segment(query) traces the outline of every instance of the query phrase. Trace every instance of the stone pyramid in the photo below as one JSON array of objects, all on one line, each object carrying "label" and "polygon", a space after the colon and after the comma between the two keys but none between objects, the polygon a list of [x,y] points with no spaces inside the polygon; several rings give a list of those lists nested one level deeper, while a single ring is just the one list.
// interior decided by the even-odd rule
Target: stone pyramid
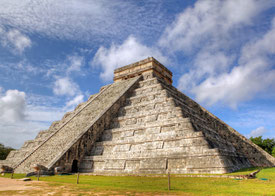
[{"label": "stone pyramid", "polygon": [[53,123],[49,129],[40,132],[34,140],[25,142],[22,148],[11,152],[5,161],[0,162],[0,164],[13,168],[15,173],[27,173],[33,171],[33,165],[37,164],[50,171],[57,167],[66,172],[78,172],[101,174],[151,174],[156,173],[160,174],[168,172],[175,173],[227,173],[243,168],[256,166],[265,167],[275,166],[275,158],[270,155],[240,134],[228,125],[172,86],[172,73],[155,59],[151,57],[144,60],[116,69],[114,73],[114,83],[101,88],[99,93],[91,96],[87,102],[78,105],[74,111],[66,113],[62,120]]}]

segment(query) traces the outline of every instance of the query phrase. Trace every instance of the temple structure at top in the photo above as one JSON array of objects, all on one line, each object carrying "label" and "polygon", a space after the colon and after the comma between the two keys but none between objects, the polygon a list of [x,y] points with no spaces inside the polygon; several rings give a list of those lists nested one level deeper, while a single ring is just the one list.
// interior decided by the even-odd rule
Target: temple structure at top
[{"label": "temple structure at top", "polygon": [[124,80],[138,76],[142,74],[147,75],[145,74],[153,75],[162,79],[169,84],[172,85],[172,72],[170,71],[164,66],[160,63],[154,58],[153,57],[149,57],[149,58],[143,60],[114,70],[114,82]]}]

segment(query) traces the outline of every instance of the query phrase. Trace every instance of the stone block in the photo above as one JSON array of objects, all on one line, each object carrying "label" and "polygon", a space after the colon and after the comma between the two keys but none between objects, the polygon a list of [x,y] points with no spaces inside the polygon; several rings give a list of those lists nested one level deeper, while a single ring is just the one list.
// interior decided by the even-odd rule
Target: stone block
[{"label": "stone block", "polygon": [[118,160],[106,160],[105,162],[104,169],[107,170],[123,170],[125,169],[125,165],[126,161],[125,160],[121,160],[117,159]]},{"label": "stone block", "polygon": [[166,169],[167,164],[167,160],[165,159],[155,158],[157,159],[145,159],[141,160],[140,165],[140,170],[153,170]]},{"label": "stone block", "polygon": [[134,161],[130,160],[128,160],[127,159],[126,164],[125,170],[130,171],[132,174],[133,171],[137,171],[139,169],[140,165],[140,161],[138,161],[132,160]]},{"label": "stone block", "polygon": [[122,145],[116,145],[113,150],[115,152],[120,152],[129,151],[131,147],[131,144],[126,144]]},{"label": "stone block", "polygon": [[186,157],[185,159],[183,158],[179,158],[175,159],[168,159],[168,170],[183,170],[181,169],[185,170],[186,168]]}]

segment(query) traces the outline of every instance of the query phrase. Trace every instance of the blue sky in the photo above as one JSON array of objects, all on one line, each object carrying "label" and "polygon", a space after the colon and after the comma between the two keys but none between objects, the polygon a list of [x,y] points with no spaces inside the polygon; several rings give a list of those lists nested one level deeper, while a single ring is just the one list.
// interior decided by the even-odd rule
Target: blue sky
[{"label": "blue sky", "polygon": [[86,100],[92,94],[98,92],[101,86],[112,83],[113,69],[153,56],[173,72],[173,85],[189,96],[247,137],[254,136],[275,137],[275,1],[239,0],[232,1],[220,0],[186,1],[178,0],[163,1],[159,0],[125,0],[104,0],[100,1],[84,0],[36,0],[0,0],[0,143],[17,148],[21,146],[25,140],[33,139],[40,130],[48,129],[52,121],[61,119],[65,112],[73,110],[76,105]]}]

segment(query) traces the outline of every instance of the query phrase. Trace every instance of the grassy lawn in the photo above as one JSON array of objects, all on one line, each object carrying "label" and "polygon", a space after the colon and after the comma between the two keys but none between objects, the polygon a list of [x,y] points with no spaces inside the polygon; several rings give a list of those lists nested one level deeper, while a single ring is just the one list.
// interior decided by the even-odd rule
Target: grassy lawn
[{"label": "grassy lawn", "polygon": [[[76,185],[76,175],[62,176],[50,176],[40,177],[40,181],[45,181],[49,182],[49,186],[56,187],[62,187],[67,186],[71,191],[77,195],[85,194],[91,192],[95,193],[98,192],[109,194],[124,194],[128,195],[139,194],[151,195],[158,194],[167,194],[194,195],[275,195],[275,168],[266,168],[257,174],[257,178],[248,180],[239,180],[223,178],[201,178],[179,177],[171,176],[171,191],[168,192],[167,187],[167,177],[148,177],[126,176],[96,176],[80,175],[80,184]],[[257,167],[249,170],[236,172],[237,175],[250,173],[257,170]],[[25,175],[15,173],[14,178],[21,178]],[[10,177],[9,173],[4,177]],[[33,180],[36,180],[36,177],[32,177]]]}]

